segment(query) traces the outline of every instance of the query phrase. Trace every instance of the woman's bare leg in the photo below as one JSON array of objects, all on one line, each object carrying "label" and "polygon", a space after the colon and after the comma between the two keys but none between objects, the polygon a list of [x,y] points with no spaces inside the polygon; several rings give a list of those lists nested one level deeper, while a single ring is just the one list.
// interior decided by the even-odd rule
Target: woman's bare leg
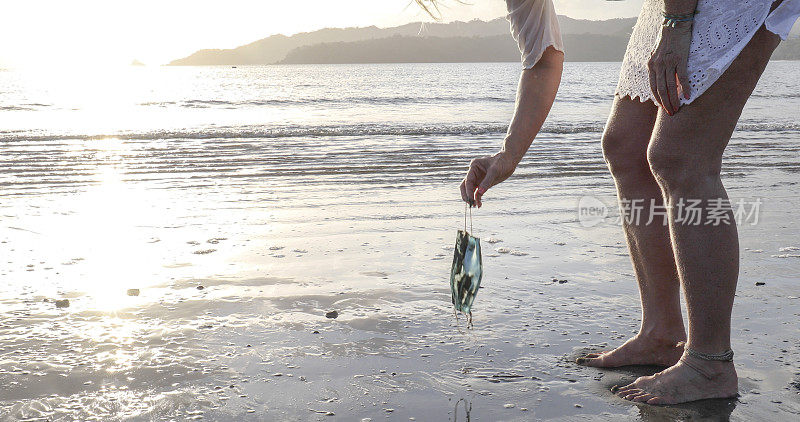
[{"label": "woman's bare leg", "polygon": [[[677,362],[683,352],[682,341],[686,340],[680,305],[679,281],[666,219],[658,215],[649,223],[649,210],[652,204],[660,208],[663,204],[662,191],[651,172],[646,156],[658,109],[651,101],[643,102],[616,96],[602,141],[604,155],[614,179],[620,201],[639,204],[645,208],[638,219],[633,215],[623,219],[623,226],[638,284],[642,307],[642,319],[639,333],[617,349],[601,354],[590,354],[583,358],[578,359],[577,363],[598,367],[613,367],[640,364],[670,366]],[[627,208],[621,204],[621,212]]]},{"label": "woman's bare leg", "polygon": [[[648,153],[649,162],[670,206],[669,223],[680,280],[686,296],[689,326],[687,348],[716,355],[730,348],[730,319],[738,275],[739,254],[737,232],[733,214],[729,209],[724,214],[728,221],[709,224],[709,210],[715,208],[714,201],[728,199],[720,177],[722,154],[732,134],[742,110],[780,39],[762,27],[730,67],[714,85],[694,102],[682,108],[675,116],[670,117],[660,110]],[[627,399],[654,404],[672,404],[708,398],[730,397],[737,395],[737,375],[732,362],[705,361],[686,355],[675,365],[653,376],[640,378],[618,391],[618,395]],[[699,225],[691,221],[681,221],[681,204],[696,199],[702,200],[702,220]]]}]

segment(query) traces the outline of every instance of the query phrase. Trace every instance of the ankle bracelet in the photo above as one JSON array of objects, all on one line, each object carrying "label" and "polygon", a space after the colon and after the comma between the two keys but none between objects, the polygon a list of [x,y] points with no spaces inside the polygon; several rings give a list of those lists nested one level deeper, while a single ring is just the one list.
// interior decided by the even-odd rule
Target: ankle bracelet
[{"label": "ankle bracelet", "polygon": [[730,349],[721,353],[717,354],[708,354],[704,353],[688,348],[685,349],[686,354],[695,358],[708,361],[724,361],[728,362],[733,361],[734,352]]}]

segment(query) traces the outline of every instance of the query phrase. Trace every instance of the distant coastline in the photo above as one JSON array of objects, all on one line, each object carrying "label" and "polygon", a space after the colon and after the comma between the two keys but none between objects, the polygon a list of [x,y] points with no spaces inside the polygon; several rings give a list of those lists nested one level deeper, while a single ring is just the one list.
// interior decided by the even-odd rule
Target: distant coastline
[{"label": "distant coastline", "polygon": [[[413,23],[391,28],[366,27],[358,28],[330,28],[288,36],[274,35],[234,49],[205,49],[171,62],[169,66],[220,65],[306,64],[386,63],[489,62],[513,62],[521,60],[518,47],[509,34],[509,24],[505,19],[500,18],[489,21],[479,21],[425,24]],[[564,39],[567,61],[621,61],[636,18],[625,18],[600,21],[579,20],[559,15],[559,21]],[[773,60],[800,60],[800,39],[795,38],[782,43],[773,55]]]}]

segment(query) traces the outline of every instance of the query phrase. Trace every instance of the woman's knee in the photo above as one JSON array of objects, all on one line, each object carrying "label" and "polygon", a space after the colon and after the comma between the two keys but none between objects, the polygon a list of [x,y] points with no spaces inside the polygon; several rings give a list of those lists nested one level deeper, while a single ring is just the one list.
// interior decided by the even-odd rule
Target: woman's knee
[{"label": "woman's knee", "polygon": [[647,139],[637,139],[627,134],[621,133],[617,131],[607,129],[603,135],[601,144],[604,158],[613,176],[618,179],[622,179],[640,176],[644,173],[649,173],[649,167],[646,158],[646,151]]},{"label": "woman's knee", "polygon": [[668,193],[675,193],[686,192],[704,184],[719,179],[720,165],[717,160],[698,156],[664,142],[655,141],[650,144],[647,150],[647,162],[651,172],[661,187]]}]

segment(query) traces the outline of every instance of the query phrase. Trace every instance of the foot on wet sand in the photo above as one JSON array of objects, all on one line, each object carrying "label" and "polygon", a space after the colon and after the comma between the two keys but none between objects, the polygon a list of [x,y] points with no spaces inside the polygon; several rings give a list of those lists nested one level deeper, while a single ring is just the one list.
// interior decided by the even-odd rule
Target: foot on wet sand
[{"label": "foot on wet sand", "polygon": [[632,365],[651,365],[669,367],[678,362],[684,350],[683,340],[677,337],[670,339],[657,339],[641,335],[637,335],[629,340],[619,347],[611,351],[599,353],[591,353],[576,360],[577,364],[595,367],[604,367],[608,368]]},{"label": "foot on wet sand", "polygon": [[733,362],[727,362],[705,361],[690,357],[685,355],[677,364],[663,371],[650,376],[641,377],[629,385],[620,388],[616,386],[611,390],[618,396],[630,401],[652,404],[675,404],[707,399],[735,397],[738,393],[738,379]]}]

